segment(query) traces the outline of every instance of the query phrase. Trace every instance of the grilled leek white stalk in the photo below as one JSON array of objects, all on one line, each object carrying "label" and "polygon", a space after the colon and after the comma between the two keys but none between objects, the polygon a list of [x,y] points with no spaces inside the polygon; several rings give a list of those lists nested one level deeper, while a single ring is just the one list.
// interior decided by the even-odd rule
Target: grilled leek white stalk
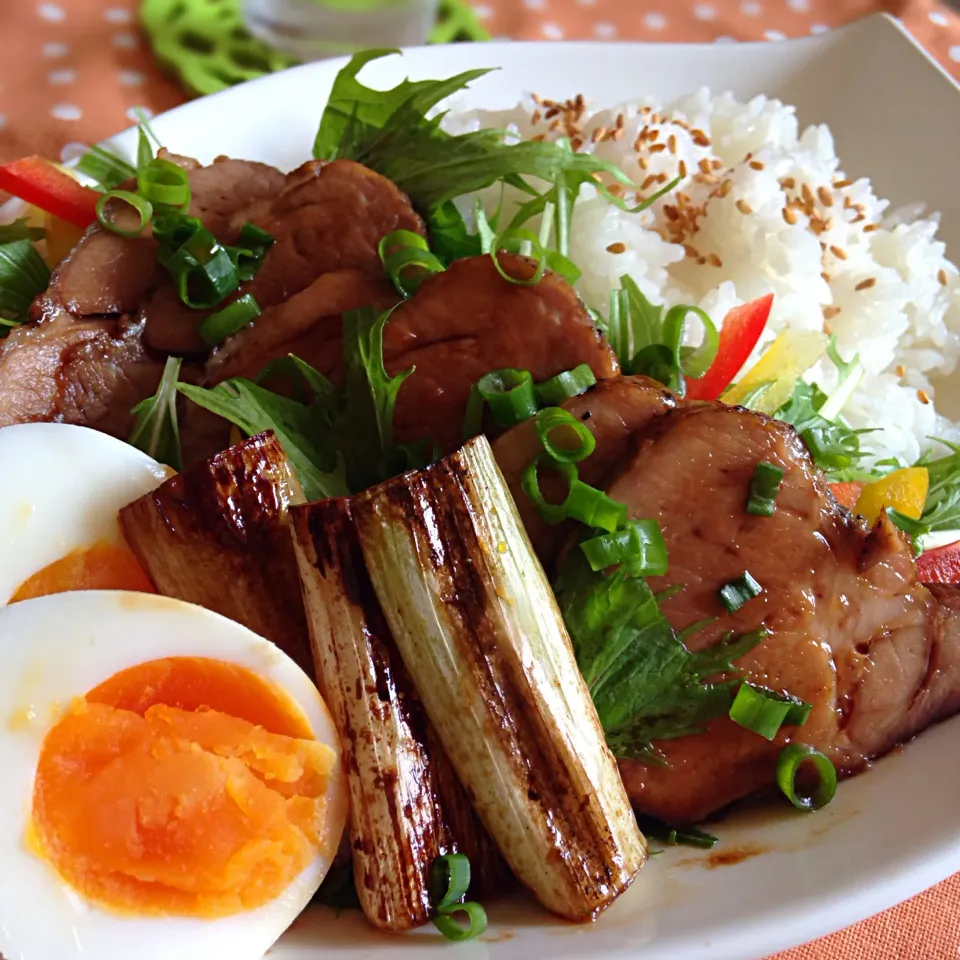
[{"label": "grilled leek white stalk", "polygon": [[426,923],[432,915],[430,879],[434,859],[450,851],[469,855],[475,880],[492,888],[508,876],[496,848],[475,816],[440,744],[436,741],[389,631],[370,581],[346,500],[329,500],[291,510],[291,521],[319,686],[337,727],[345,757],[351,798],[350,830],[356,888],[364,913],[375,926],[397,932]]},{"label": "grilled leek white stalk", "polygon": [[272,432],[254,436],[175,476],[155,490],[120,510],[119,518],[128,543],[160,593],[200,605],[235,620],[276,644],[312,676],[313,668],[294,555],[288,528],[288,507],[304,501],[303,491],[279,442]]},{"label": "grilled leek white stalk", "polygon": [[479,815],[517,877],[555,914],[578,921],[594,918],[630,884],[645,860],[646,848],[575,658],[558,607],[485,438],[481,435],[454,454],[420,472],[400,476],[352,499],[351,508],[368,571],[395,641],[434,727]]}]

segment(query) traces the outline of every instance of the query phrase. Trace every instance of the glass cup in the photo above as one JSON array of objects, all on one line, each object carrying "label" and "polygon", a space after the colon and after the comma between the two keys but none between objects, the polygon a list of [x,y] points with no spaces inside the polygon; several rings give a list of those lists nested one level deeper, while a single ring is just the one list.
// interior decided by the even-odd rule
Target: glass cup
[{"label": "glass cup", "polygon": [[365,48],[414,46],[422,44],[427,40],[436,20],[438,0],[243,0],[243,13],[247,28],[256,37],[271,46],[301,60],[314,60],[349,54]]}]

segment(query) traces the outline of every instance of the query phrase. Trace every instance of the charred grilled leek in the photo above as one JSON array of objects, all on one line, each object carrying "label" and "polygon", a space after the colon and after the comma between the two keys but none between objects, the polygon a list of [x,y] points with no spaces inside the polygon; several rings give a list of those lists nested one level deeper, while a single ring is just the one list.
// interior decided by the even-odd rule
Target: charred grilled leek
[{"label": "charred grilled leek", "polygon": [[477,820],[440,744],[436,742],[385,622],[369,578],[346,500],[330,500],[291,509],[291,520],[319,685],[337,726],[346,761],[351,798],[350,828],[356,887],[365,915],[377,927],[398,932],[425,923],[431,918],[430,870],[437,857],[456,850],[469,856],[479,885],[494,888],[508,876],[494,844]]},{"label": "charred grilled leek", "polygon": [[594,918],[629,885],[644,862],[646,849],[612,756],[609,751],[550,587],[531,547],[486,439],[481,435],[454,454],[424,470],[391,480],[351,500],[351,509],[370,576],[391,631],[432,723],[479,815],[517,877],[554,913],[574,921]]},{"label": "charred grilled leek", "polygon": [[295,558],[288,528],[288,507],[305,499],[282,447],[271,432],[252,437],[166,481],[159,488],[122,509],[119,517],[127,541],[160,593],[206,607],[240,623],[275,643],[312,676],[313,668]]}]

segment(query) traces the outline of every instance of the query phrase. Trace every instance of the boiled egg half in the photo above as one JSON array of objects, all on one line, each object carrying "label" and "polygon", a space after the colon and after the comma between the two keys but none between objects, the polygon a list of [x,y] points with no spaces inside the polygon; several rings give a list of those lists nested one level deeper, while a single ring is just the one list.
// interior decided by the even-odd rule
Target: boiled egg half
[{"label": "boiled egg half", "polygon": [[[299,667],[271,643],[223,617],[181,601],[142,593],[92,590],[46,596],[0,607],[0,953],[8,960],[220,960],[257,960],[303,910],[325,876],[340,841],[348,808],[338,737],[319,693]],[[136,494],[142,463],[132,457],[122,494]],[[4,582],[11,585],[28,566],[19,566]]]},{"label": "boiled egg half", "polygon": [[81,589],[127,589],[153,592],[152,585],[124,540],[117,517],[120,508],[159,486],[172,472],[125,442],[88,428],[56,423],[33,423],[0,428],[0,467],[3,477],[3,495],[0,499],[0,605],[58,592]]}]

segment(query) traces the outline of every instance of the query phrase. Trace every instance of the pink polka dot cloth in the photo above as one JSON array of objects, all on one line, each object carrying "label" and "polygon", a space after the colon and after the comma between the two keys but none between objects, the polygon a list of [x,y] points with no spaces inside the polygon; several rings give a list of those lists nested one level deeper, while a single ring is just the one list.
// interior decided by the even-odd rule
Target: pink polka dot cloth
[{"label": "pink polka dot cloth", "polygon": [[[133,0],[0,0],[0,163],[33,153],[58,158],[67,143],[95,143],[131,123],[134,106],[157,114],[187,99],[185,92],[156,65],[137,24],[138,4]],[[960,16],[934,0],[472,0],[481,22],[493,36],[542,40],[576,39],[720,42],[765,39],[769,41],[820,33],[881,9],[900,18],[908,29],[955,76],[960,77]],[[960,941],[960,879],[960,874],[908,902],[840,933],[779,955],[775,960],[946,960],[958,957]]]}]

